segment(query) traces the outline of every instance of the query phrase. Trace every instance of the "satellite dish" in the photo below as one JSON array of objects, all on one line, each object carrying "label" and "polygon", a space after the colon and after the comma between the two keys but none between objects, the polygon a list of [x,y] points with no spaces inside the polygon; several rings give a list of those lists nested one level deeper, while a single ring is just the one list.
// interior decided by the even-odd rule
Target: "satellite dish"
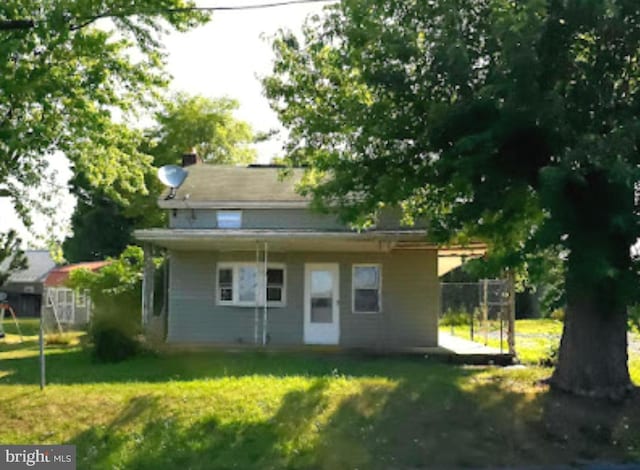
[{"label": "satellite dish", "polygon": [[173,199],[175,196],[176,189],[183,183],[187,175],[187,171],[181,167],[176,165],[167,165],[158,169],[158,178],[164,185],[170,188],[170,192],[166,199]]},{"label": "satellite dish", "polygon": [[4,292],[0,292],[0,302],[5,301],[7,298],[7,294]]}]

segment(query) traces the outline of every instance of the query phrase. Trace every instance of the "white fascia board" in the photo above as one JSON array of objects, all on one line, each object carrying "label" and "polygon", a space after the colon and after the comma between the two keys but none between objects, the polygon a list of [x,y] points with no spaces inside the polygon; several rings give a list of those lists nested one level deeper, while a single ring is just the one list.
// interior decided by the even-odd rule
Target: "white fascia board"
[{"label": "white fascia board", "polygon": [[384,231],[354,232],[343,232],[272,230],[250,229],[241,230],[229,229],[144,229],[134,231],[134,236],[141,241],[177,240],[214,239],[253,239],[257,238],[264,239],[322,239],[347,240],[409,240],[422,241],[426,235],[426,230]]},{"label": "white fascia board", "polygon": [[163,209],[288,209],[309,208],[309,201],[196,201],[172,199],[158,199],[158,206]]}]

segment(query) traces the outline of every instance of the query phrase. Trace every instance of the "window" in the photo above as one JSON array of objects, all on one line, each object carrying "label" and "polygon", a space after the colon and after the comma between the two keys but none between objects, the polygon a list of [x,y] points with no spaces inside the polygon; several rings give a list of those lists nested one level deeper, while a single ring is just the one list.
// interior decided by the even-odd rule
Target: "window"
[{"label": "window", "polygon": [[223,305],[246,306],[263,306],[266,297],[268,306],[285,306],[285,269],[283,265],[276,265],[268,264],[265,283],[264,265],[259,263],[219,263],[217,271],[217,303]]},{"label": "window", "polygon": [[228,229],[241,228],[242,222],[242,213],[239,211],[217,211],[217,228]]},{"label": "window", "polygon": [[281,303],[284,299],[283,291],[284,291],[284,268],[267,268],[267,275],[266,294],[267,302],[277,302]]},{"label": "window", "polygon": [[87,292],[86,290],[82,290],[78,289],[75,291],[76,305],[76,306],[82,308],[86,308],[86,304]]},{"label": "window", "polygon": [[379,313],[381,310],[381,270],[380,265],[372,264],[353,265],[352,276],[352,287],[353,311],[356,313]]},{"label": "window", "polygon": [[218,268],[218,300],[220,303],[233,301],[233,272],[232,268]]},{"label": "window", "polygon": [[253,266],[240,266],[237,268],[238,274],[238,303],[244,303],[255,304],[257,299],[258,283],[258,277],[257,268],[254,264]]}]

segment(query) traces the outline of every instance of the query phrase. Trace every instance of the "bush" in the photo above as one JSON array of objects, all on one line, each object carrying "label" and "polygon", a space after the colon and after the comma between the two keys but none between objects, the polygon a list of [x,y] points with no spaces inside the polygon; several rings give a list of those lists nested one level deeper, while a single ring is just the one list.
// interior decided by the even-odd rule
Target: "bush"
[{"label": "bush", "polygon": [[470,325],[473,316],[474,320],[478,318],[479,313],[476,309],[473,313],[463,310],[447,310],[442,316],[439,323],[443,326],[459,326]]},{"label": "bush", "polygon": [[556,308],[558,309],[553,310],[550,315],[550,318],[554,320],[563,322],[565,317],[565,314],[564,309],[560,308]]},{"label": "bush", "polygon": [[91,336],[94,347],[93,354],[95,359],[100,362],[119,362],[134,356],[140,352],[140,345],[137,339],[133,336],[116,327],[103,324],[97,324],[92,329]]},{"label": "bush", "polygon": [[640,333],[640,304],[636,304],[628,307],[628,327],[629,331],[635,331],[636,333]]},{"label": "bush", "polygon": [[45,340],[45,345],[65,345],[63,346],[70,345],[73,341],[74,337],[68,333],[54,333],[46,335]]},{"label": "bush", "polygon": [[545,367],[555,367],[558,361],[559,349],[559,345],[553,345],[548,348],[546,355],[539,360],[539,365]]}]

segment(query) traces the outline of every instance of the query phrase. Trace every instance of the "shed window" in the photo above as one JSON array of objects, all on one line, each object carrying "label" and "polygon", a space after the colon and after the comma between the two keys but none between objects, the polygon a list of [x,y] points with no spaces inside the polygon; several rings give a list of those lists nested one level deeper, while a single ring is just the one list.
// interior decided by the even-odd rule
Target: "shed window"
[{"label": "shed window", "polygon": [[381,270],[380,265],[373,264],[367,265],[354,265],[352,272],[352,289],[353,311],[357,313],[379,313],[381,310]]},{"label": "shed window", "polygon": [[217,302],[222,305],[249,306],[264,305],[265,298],[268,306],[285,306],[285,269],[283,265],[277,265],[269,264],[267,268],[266,280],[264,274],[264,265],[259,263],[220,263],[217,270]]},{"label": "shed window", "polygon": [[241,228],[242,222],[242,215],[241,211],[217,211],[217,228],[228,229]]}]

